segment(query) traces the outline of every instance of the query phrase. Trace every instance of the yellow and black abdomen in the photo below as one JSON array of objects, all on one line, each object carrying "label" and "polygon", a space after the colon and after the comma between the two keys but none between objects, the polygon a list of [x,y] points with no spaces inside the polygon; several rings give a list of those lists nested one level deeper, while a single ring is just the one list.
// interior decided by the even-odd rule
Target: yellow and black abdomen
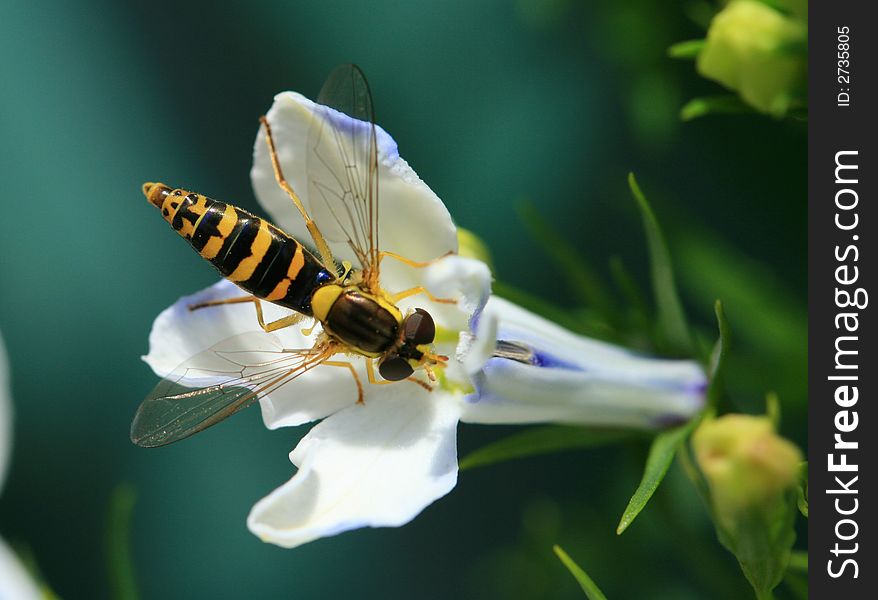
[{"label": "yellow and black abdomen", "polygon": [[226,278],[255,296],[312,316],[311,297],[317,288],[336,279],[302,244],[265,220],[234,206],[194,193],[178,189],[173,190],[161,184],[144,184],[144,192],[151,203],[159,207],[165,220]]}]

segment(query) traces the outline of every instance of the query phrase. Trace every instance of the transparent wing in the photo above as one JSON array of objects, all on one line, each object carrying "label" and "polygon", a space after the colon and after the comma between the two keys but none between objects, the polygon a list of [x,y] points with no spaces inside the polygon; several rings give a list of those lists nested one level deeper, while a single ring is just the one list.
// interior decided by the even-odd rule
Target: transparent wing
[{"label": "transparent wing", "polygon": [[309,133],[307,162],[308,194],[314,219],[320,226],[322,232],[329,240],[347,242],[367,278],[378,279],[378,156],[372,99],[365,76],[357,66],[349,64],[338,67],[330,74],[317,99],[320,116]]},{"label": "transparent wing", "polygon": [[228,338],[209,349],[188,359],[157,385],[139,407],[131,425],[130,436],[134,443],[143,447],[154,447],[166,445],[188,437],[221,421],[326,360],[331,353],[323,348],[285,350],[276,337],[260,332],[253,332]]}]

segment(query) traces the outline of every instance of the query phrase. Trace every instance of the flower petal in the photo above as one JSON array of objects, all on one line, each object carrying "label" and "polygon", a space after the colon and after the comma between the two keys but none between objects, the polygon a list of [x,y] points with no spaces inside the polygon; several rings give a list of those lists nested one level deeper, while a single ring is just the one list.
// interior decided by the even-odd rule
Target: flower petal
[{"label": "flower petal", "polygon": [[491,314],[475,320],[476,332],[472,334],[466,331],[461,331],[459,344],[455,356],[457,360],[463,367],[468,377],[473,378],[478,374],[492,357],[496,349],[499,330],[499,321],[496,315]]},{"label": "flower petal", "polygon": [[[20,562],[10,548],[0,538],[0,600],[11,599],[21,600],[40,599],[42,595]],[[11,452],[12,438],[12,408],[9,377],[8,372],[8,360],[2,336],[0,336],[0,487],[2,487]]]},{"label": "flower petal", "polygon": [[0,538],[0,600],[39,600],[44,597],[21,563],[4,541]]},{"label": "flower petal", "polygon": [[[300,327],[287,327],[267,335],[260,330],[253,306],[248,303],[217,306],[191,311],[189,305],[246,295],[242,290],[227,280],[221,281],[195,294],[183,297],[156,317],[149,339],[150,351],[143,358],[158,376],[165,377],[183,363],[234,336],[250,335],[241,337],[241,342],[258,338],[259,344],[239,348],[256,354],[260,351],[307,348],[314,345],[319,326],[311,336],[302,335]],[[263,419],[269,429],[297,425],[319,419],[355,402],[357,398],[356,386],[351,376],[337,368],[318,366],[312,372],[280,387],[260,399]],[[265,301],[262,305],[266,321],[278,319],[293,312]],[[365,370],[360,365],[361,380],[366,381]],[[218,382],[205,380],[201,385],[214,384]],[[235,339],[224,345],[235,344]]]},{"label": "flower petal", "polygon": [[[396,143],[384,130],[376,126],[378,154],[379,201],[377,210],[379,215],[378,234],[382,250],[398,253],[414,261],[427,261],[457,249],[456,229],[447,210],[441,201],[398,154]],[[279,159],[285,176],[328,241],[336,257],[353,261],[354,257],[328,204],[313,189],[313,179],[321,165],[326,164],[326,157],[317,155],[312,131],[324,131],[322,144],[344,137],[343,130],[361,127],[363,123],[331,109],[318,109],[316,104],[298,93],[284,92],[277,95],[267,117],[270,123]],[[254,147],[254,159],[251,178],[255,193],[262,206],[270,213],[276,224],[301,241],[310,244],[311,239],[304,222],[288,196],[276,183],[265,139],[264,130],[260,129]]]},{"label": "flower petal", "polygon": [[[532,353],[529,364],[505,358],[491,358],[472,380],[478,392],[469,397],[461,418],[464,422],[499,423],[562,422],[605,426],[660,427],[684,421],[703,407],[707,376],[695,361],[659,359],[641,356],[616,346],[582,337],[500,298],[491,297],[479,322],[494,319],[498,321],[497,339],[524,344]],[[483,326],[478,331],[493,329]]]},{"label": "flower petal", "polygon": [[456,431],[460,406],[455,398],[438,390],[430,394],[421,390],[397,384],[390,385],[382,397],[341,411],[315,426],[303,439],[289,457],[300,469],[291,480],[258,502],[248,516],[248,528],[263,540],[285,547],[294,547],[318,538],[361,527],[398,526],[407,523],[428,505],[451,490],[457,480]]},{"label": "flower petal", "polygon": [[404,311],[420,307],[429,311],[435,322],[446,330],[453,331],[456,337],[457,332],[468,328],[468,323],[473,314],[483,306],[490,294],[491,284],[491,274],[487,265],[479,260],[452,255],[444,258],[425,268],[415,268],[386,260],[382,265],[382,286],[391,294],[422,286],[435,297],[457,300],[455,304],[432,302],[426,294],[417,294],[401,300],[397,305]]},{"label": "flower petal", "polygon": [[[183,297],[162,312],[154,321],[149,338],[149,352],[143,359],[158,376],[165,376],[189,358],[206,350],[223,340],[236,335],[260,330],[254,307],[249,303],[221,305],[192,311],[188,308],[195,304],[249,295],[228,280],[223,279],[211,286],[194,294]],[[265,321],[270,321],[287,315],[293,312],[269,303],[263,303]],[[282,340],[291,344],[287,347],[305,347],[309,342],[293,328],[285,328],[285,335],[292,334],[294,338]]]}]

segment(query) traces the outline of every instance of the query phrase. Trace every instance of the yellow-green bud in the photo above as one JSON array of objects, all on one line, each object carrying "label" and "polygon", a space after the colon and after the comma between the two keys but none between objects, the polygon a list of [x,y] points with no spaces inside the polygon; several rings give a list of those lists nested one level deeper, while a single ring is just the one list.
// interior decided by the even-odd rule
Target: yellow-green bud
[{"label": "yellow-green bud", "polygon": [[738,92],[743,100],[761,112],[782,116],[795,100],[804,98],[807,72],[807,57],[801,50],[807,42],[807,24],[804,20],[784,14],[756,0],[734,0],[715,16],[710,26],[704,46],[697,59],[697,71],[705,77],[715,80]]},{"label": "yellow-green bud", "polygon": [[692,436],[692,444],[697,462],[708,483],[719,539],[737,558],[742,570],[757,592],[757,598],[767,597],[784,576],[795,537],[794,522],[796,514],[794,488],[802,455],[797,447],[777,434],[770,417],[732,414],[703,422]]},{"label": "yellow-green bud", "polygon": [[698,465],[709,483],[712,499],[718,516],[724,520],[749,509],[770,508],[783,493],[795,485],[802,456],[798,448],[775,432],[769,417],[731,414],[703,422],[693,436],[692,443]]}]

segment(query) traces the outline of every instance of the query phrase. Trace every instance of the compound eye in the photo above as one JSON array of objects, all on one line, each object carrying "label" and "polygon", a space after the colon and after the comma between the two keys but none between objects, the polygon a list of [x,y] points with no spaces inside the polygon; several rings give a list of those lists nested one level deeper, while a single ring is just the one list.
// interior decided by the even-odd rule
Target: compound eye
[{"label": "compound eye", "polygon": [[394,354],[384,359],[378,367],[379,372],[384,379],[390,381],[397,381],[402,380],[412,375],[414,370],[407,360],[398,355]]},{"label": "compound eye", "polygon": [[435,325],[431,316],[423,309],[417,308],[414,313],[409,316],[405,322],[404,336],[405,340],[416,345],[427,344],[432,343],[435,337]]}]

